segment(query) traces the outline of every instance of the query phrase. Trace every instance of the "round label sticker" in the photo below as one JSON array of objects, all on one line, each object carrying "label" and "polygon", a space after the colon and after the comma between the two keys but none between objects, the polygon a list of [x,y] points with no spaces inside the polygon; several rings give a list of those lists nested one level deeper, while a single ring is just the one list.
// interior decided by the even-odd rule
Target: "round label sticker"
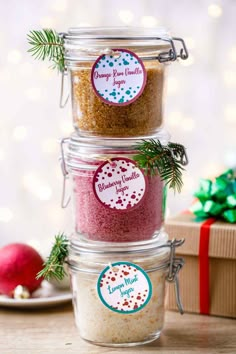
[{"label": "round label sticker", "polygon": [[97,59],[92,68],[91,77],[91,81],[95,92],[98,97],[107,104],[120,106],[129,104],[135,101],[143,92],[146,82],[146,71],[142,61],[136,54],[128,50],[122,49],[113,49],[114,55],[102,55]]},{"label": "round label sticker", "polygon": [[111,209],[123,211],[135,207],[140,203],[144,196],[146,191],[146,178],[141,170],[136,165],[134,161],[126,158],[113,158],[99,166],[94,175],[93,182],[93,187],[95,195],[99,202],[104,206]]},{"label": "round label sticker", "polygon": [[120,313],[133,313],[139,311],[147,305],[152,295],[152,285],[149,277],[145,271],[140,267],[132,263],[126,262],[118,262],[112,264],[104,269],[98,278],[97,289],[99,297],[103,304],[111,310]]}]

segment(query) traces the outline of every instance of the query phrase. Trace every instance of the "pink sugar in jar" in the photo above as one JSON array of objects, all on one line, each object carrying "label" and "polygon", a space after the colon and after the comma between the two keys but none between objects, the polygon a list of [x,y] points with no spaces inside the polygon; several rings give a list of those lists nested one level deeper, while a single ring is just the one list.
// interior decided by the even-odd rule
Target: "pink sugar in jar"
[{"label": "pink sugar in jar", "polygon": [[[145,175],[144,171],[138,168],[132,157],[137,154],[137,145],[142,139],[131,138],[123,139],[114,138],[98,139],[82,137],[74,134],[69,138],[62,140],[62,165],[65,178],[70,176],[70,183],[72,188],[73,210],[75,229],[76,233],[87,239],[98,241],[115,242],[133,242],[151,239],[162,227],[164,216],[164,184],[158,175]],[[158,140],[164,145],[168,143],[168,133],[161,131],[156,135],[150,138]]]}]

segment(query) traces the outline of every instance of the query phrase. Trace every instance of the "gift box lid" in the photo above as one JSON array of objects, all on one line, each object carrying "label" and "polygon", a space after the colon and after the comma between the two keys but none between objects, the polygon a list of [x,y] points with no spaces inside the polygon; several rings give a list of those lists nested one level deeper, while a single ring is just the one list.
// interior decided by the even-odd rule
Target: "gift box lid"
[{"label": "gift box lid", "polygon": [[[206,220],[199,221],[193,214],[189,213],[182,213],[175,217],[169,218],[166,222],[165,226],[166,230],[171,238],[184,238],[185,242],[182,247],[178,250],[178,254],[185,255],[199,256],[199,250],[200,232]],[[222,221],[217,220],[210,225],[209,257],[219,258],[236,259],[236,224],[232,224]]]}]

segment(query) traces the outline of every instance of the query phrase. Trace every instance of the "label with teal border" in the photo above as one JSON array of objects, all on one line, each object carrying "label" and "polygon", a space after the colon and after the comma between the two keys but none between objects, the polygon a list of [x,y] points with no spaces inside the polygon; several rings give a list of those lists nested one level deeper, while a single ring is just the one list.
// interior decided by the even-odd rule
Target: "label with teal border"
[{"label": "label with teal border", "polygon": [[104,102],[110,105],[125,106],[135,101],[142,93],[145,87],[147,77],[146,70],[142,61],[135,53],[125,49],[112,49],[112,54],[107,55],[103,54],[95,61],[91,71],[91,81],[95,94]]},{"label": "label with teal border", "polygon": [[148,274],[140,267],[135,264],[128,262],[116,262],[106,267],[101,273],[97,282],[97,291],[100,299],[105,306],[114,312],[128,314],[137,312],[143,309],[147,305],[151,298],[152,294],[152,285]]}]

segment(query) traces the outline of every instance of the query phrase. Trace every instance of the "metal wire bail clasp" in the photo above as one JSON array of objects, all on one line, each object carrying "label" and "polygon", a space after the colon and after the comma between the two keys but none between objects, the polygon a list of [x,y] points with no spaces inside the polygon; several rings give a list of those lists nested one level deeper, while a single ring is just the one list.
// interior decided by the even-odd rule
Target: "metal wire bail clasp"
[{"label": "metal wire bail clasp", "polygon": [[68,172],[66,168],[64,150],[64,145],[68,140],[68,138],[63,138],[60,143],[61,155],[60,160],[61,164],[61,168],[63,176],[63,185],[61,202],[61,206],[62,208],[66,208],[67,207],[69,203],[71,198],[69,196],[67,202],[65,202],[66,188],[66,182],[69,176]]},{"label": "metal wire bail clasp", "polygon": [[179,287],[179,283],[178,274],[184,264],[184,262],[183,258],[179,257],[175,257],[175,248],[181,246],[185,241],[184,239],[180,240],[173,239],[173,240],[168,241],[168,242],[170,249],[170,250],[169,271],[166,280],[171,283],[175,282],[175,293],[177,306],[180,313],[183,314],[184,312],[180,297]]},{"label": "metal wire bail clasp", "polygon": [[[186,60],[188,57],[188,51],[185,43],[183,39],[181,38],[174,37],[170,39],[160,38],[157,39],[161,39],[167,42],[169,42],[171,48],[167,52],[163,52],[159,54],[157,59],[162,63],[170,61],[174,61],[178,59],[179,58],[183,60]],[[180,42],[180,46],[179,43],[178,43],[178,47],[180,47],[180,48],[176,48],[175,42],[179,42]]]},{"label": "metal wire bail clasp", "polygon": [[[60,108],[64,108],[68,101],[69,97],[69,92],[67,95],[65,99],[64,98],[64,92],[65,80],[65,76],[67,76],[67,67],[65,66],[63,71],[61,73],[61,86],[60,95],[59,106]],[[63,40],[63,44],[64,43],[64,39],[66,34],[64,33],[59,33],[60,38]]]},{"label": "metal wire bail clasp", "polygon": [[167,148],[170,152],[171,153],[173,158],[182,165],[185,166],[188,164],[188,158],[186,150],[184,146],[180,144],[173,143],[169,143],[167,147]]}]

